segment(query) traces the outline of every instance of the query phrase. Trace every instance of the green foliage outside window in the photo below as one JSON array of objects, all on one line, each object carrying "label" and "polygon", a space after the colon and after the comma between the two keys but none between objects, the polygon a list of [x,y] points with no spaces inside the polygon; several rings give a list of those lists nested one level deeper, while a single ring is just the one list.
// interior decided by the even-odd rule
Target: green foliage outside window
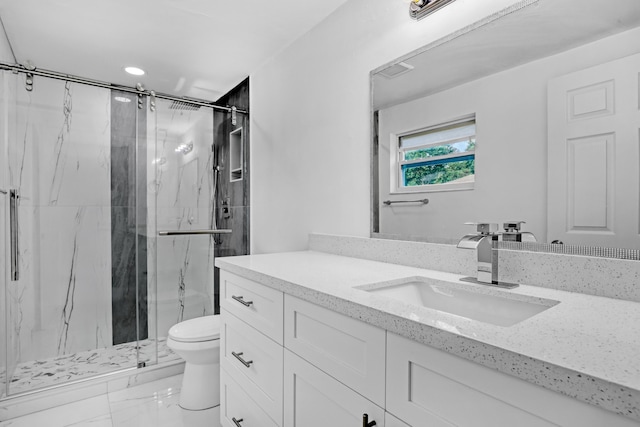
[{"label": "green foliage outside window", "polygon": [[[405,167],[404,172],[404,186],[416,186],[432,184],[440,184],[454,181],[467,176],[475,174],[475,159],[457,160],[453,157],[450,161],[438,164],[433,164],[410,166]],[[447,155],[459,152],[473,152],[475,149],[475,141],[470,141],[464,150],[460,150],[452,145],[447,145],[432,147],[410,151],[405,153],[405,160],[427,159],[433,157]]]}]

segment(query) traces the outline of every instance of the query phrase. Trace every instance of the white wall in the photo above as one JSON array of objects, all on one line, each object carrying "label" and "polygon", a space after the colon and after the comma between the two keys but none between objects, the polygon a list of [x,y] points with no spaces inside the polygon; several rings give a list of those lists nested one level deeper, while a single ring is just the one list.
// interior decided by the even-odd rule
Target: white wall
[{"label": "white wall", "polygon": [[421,21],[409,19],[407,2],[396,0],[350,0],[320,24],[262,66],[251,77],[251,241],[251,253],[259,253],[305,249],[309,232],[326,232],[368,237],[370,228],[370,109],[369,76],[370,70],[513,4],[516,0],[459,0]]},{"label": "white wall", "polygon": [[[487,77],[426,97],[380,111],[380,200],[389,199],[390,179],[389,175],[390,155],[395,157],[395,148],[391,149],[390,135],[432,126],[475,112],[477,123],[477,133],[475,190],[465,191],[410,194],[405,198],[395,195],[391,198],[408,200],[426,197],[430,198],[430,205],[422,207],[410,206],[380,207],[380,233],[421,236],[447,241],[476,230],[463,222],[496,222],[523,220],[528,222],[523,228],[534,233],[540,241],[547,241],[547,221],[556,221],[563,224],[565,218],[547,218],[547,84],[550,79],[638,52],[640,48],[640,29],[635,29],[577,48]],[[550,236],[551,240],[561,237],[567,244],[565,236]]]}]

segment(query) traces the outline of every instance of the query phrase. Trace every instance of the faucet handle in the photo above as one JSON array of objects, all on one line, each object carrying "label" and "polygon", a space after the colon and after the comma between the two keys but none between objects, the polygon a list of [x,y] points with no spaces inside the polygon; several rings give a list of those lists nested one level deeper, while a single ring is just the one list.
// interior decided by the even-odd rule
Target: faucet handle
[{"label": "faucet handle", "polygon": [[502,234],[502,240],[506,242],[536,242],[537,240],[534,234],[530,232],[525,232],[521,231],[521,224],[525,224],[525,221],[515,221],[511,222],[505,222],[503,225],[504,231]]},{"label": "faucet handle", "polygon": [[481,223],[466,222],[465,225],[475,225],[477,228],[477,232],[478,232],[484,235],[494,234],[498,232],[499,228],[497,223],[479,222]]},{"label": "faucet handle", "polygon": [[503,223],[503,228],[505,232],[510,233],[519,232],[521,229],[521,225],[527,222],[523,221],[510,221],[512,222],[507,222]]}]

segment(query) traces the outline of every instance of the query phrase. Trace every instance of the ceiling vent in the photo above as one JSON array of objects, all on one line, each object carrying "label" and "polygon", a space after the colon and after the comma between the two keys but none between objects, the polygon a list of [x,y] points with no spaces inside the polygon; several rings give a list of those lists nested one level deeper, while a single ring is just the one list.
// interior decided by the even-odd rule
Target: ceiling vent
[{"label": "ceiling vent", "polygon": [[170,110],[196,111],[200,109],[200,106],[190,103],[182,101],[172,101],[172,102],[169,107]]},{"label": "ceiling vent", "polygon": [[378,73],[384,77],[390,79],[395,78],[412,70],[415,67],[403,62],[399,62],[401,63],[394,64],[382,70]]}]

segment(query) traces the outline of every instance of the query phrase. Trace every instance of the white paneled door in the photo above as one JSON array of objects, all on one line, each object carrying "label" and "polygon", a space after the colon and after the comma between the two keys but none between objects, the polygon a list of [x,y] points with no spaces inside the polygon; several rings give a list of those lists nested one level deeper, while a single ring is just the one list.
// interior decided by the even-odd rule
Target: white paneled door
[{"label": "white paneled door", "polygon": [[565,243],[630,248],[640,248],[639,183],[640,155],[640,102],[639,97],[640,53],[553,79],[548,84],[548,242],[559,239]]}]

